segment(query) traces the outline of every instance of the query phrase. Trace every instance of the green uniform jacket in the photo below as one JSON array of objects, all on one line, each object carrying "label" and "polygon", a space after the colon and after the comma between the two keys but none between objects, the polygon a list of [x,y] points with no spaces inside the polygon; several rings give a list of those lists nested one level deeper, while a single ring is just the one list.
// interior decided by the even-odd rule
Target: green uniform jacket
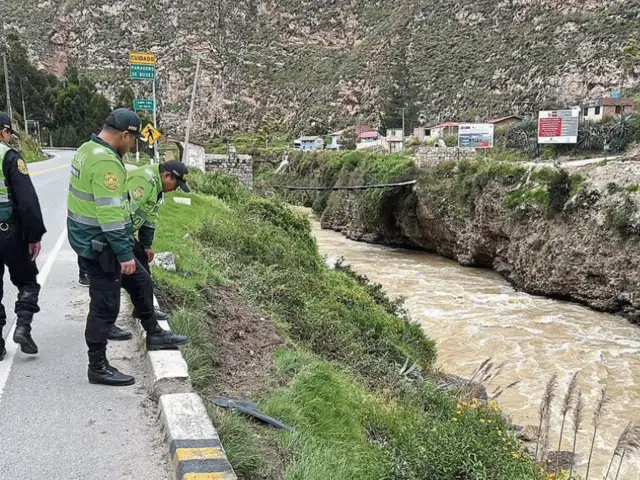
[{"label": "green uniform jacket", "polygon": [[133,259],[133,234],[126,180],[127,176],[124,164],[118,153],[108,144],[94,135],[91,140],[80,147],[72,160],[68,200],[68,213],[67,222],[69,243],[79,256],[96,260],[100,254],[92,248],[91,241],[95,240],[108,244],[114,252],[119,262],[125,262]]},{"label": "green uniform jacket", "polygon": [[157,224],[158,212],[159,208],[158,203],[162,196],[163,190],[162,183],[159,171],[159,165],[155,164],[128,171],[127,182],[127,187],[131,201],[131,212],[134,232],[137,232],[139,242],[146,249],[151,249]]}]

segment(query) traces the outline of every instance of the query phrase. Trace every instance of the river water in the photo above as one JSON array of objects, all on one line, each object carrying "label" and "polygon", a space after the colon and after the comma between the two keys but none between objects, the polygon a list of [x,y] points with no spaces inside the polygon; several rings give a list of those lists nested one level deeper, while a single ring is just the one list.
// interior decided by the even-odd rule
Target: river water
[{"label": "river water", "polygon": [[[504,411],[518,424],[538,426],[538,410],[545,386],[552,374],[558,374],[560,388],[555,401],[551,445],[557,446],[560,427],[560,403],[572,374],[580,369],[579,385],[586,403],[583,425],[578,437],[578,473],[584,476],[592,429],[592,416],[601,388],[606,386],[610,398],[596,443],[590,478],[601,479],[620,434],[629,420],[640,420],[640,328],[618,317],[593,311],[579,305],[537,297],[516,291],[500,276],[492,271],[462,267],[452,261],[427,253],[388,248],[351,241],[336,232],[323,230],[315,223],[314,230],[320,251],[333,263],[341,257],[358,272],[383,285],[391,297],[402,296],[406,298],[405,306],[413,320],[421,324],[426,334],[437,342],[439,365],[447,372],[469,377],[487,357],[498,363],[506,362],[503,372],[491,386],[507,385],[518,379],[521,383],[501,396],[499,402]],[[619,480],[640,480],[640,461],[636,458],[624,462]],[[570,450],[569,438],[572,434],[572,426],[568,422],[569,436],[565,431],[563,449]]]}]

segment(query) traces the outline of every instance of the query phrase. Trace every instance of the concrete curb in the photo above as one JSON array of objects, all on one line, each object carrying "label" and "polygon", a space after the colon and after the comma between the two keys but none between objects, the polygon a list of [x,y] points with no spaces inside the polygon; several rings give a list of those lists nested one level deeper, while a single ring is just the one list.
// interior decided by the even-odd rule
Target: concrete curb
[{"label": "concrete curb", "polygon": [[[150,375],[150,392],[159,402],[160,414],[172,463],[174,480],[238,480],[223,448],[216,430],[209,416],[203,401],[198,394],[193,392],[187,364],[179,350],[146,351],[146,333],[139,322],[135,322],[138,345],[145,356],[145,363]],[[159,321],[160,327],[171,331],[168,321]],[[154,304],[158,305],[155,297]]]}]

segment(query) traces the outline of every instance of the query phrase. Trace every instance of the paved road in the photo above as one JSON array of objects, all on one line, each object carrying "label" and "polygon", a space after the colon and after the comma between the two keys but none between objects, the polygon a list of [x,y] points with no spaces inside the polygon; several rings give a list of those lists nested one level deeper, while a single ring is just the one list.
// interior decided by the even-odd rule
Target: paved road
[{"label": "paved road", "polygon": [[15,319],[13,308],[16,292],[6,274],[4,303],[9,317],[3,335],[7,340],[8,355],[0,364],[0,479],[43,480],[130,480],[170,478],[166,452],[160,432],[155,403],[147,396],[145,372],[141,357],[133,341],[111,344],[109,354],[113,364],[136,376],[138,381],[135,386],[118,389],[88,384],[86,377],[87,361],[83,335],[88,303],[88,289],[78,286],[76,257],[66,240],[66,200],[69,165],[73,151],[56,151],[54,159],[30,165],[30,171],[41,203],[48,232],[43,239],[43,249],[39,259],[42,310],[34,319],[33,334],[40,350],[39,356],[28,357],[17,351],[9,335]]}]

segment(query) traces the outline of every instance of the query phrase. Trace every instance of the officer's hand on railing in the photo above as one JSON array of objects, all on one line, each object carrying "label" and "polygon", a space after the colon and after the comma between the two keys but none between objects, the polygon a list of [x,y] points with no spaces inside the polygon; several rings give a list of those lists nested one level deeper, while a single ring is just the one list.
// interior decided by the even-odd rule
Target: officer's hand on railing
[{"label": "officer's hand on railing", "polygon": [[31,243],[28,245],[28,249],[31,260],[31,261],[35,261],[39,254],[41,250],[41,242],[36,242],[38,243]]},{"label": "officer's hand on railing", "polygon": [[134,274],[136,270],[136,264],[135,260],[131,260],[126,262],[121,262],[121,268],[122,274],[129,275]]},{"label": "officer's hand on railing", "polygon": [[145,249],[145,253],[147,257],[148,262],[152,262],[154,257],[154,253],[152,249]]}]

